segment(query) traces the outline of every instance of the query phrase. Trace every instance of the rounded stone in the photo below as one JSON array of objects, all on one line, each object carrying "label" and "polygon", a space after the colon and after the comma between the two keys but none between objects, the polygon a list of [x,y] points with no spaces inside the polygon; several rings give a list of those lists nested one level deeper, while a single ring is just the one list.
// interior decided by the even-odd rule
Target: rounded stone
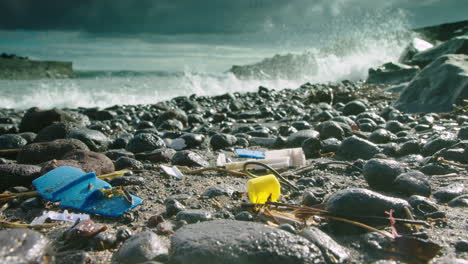
[{"label": "rounded stone", "polygon": [[5,134],[0,136],[0,149],[15,149],[20,148],[24,146],[28,143],[27,140],[19,135],[13,134]]},{"label": "rounded stone", "polygon": [[153,134],[147,133],[141,133],[136,135],[131,139],[126,147],[127,150],[134,153],[138,153],[148,151],[152,151],[156,149],[164,148],[166,146],[163,140],[159,137]]},{"label": "rounded stone", "polygon": [[358,100],[354,100],[356,101],[352,101],[346,104],[343,109],[343,114],[347,116],[352,115],[357,115],[366,111],[367,109],[367,107],[362,101]]},{"label": "rounded stone", "polygon": [[396,161],[392,160],[380,159],[371,159],[364,164],[363,170],[363,174],[367,182],[372,189],[379,190],[386,190],[390,189],[396,177],[405,171],[404,166],[400,163]]},{"label": "rounded stone", "polygon": [[177,231],[172,237],[170,261],[175,263],[184,264],[189,263],[193,264],[218,263],[243,264],[266,263],[286,263],[290,264],[315,263],[325,263],[321,252],[314,244],[299,236],[277,229],[257,223],[251,222],[224,220],[219,220],[189,225],[185,226]]},{"label": "rounded stone", "polygon": [[419,195],[428,197],[431,193],[431,186],[428,177],[424,173],[417,171],[410,171],[412,172],[402,173],[396,178],[393,183],[395,190],[409,196],[414,195]]},{"label": "rounded stone", "polygon": [[211,137],[210,142],[211,147],[215,150],[222,149],[234,146],[236,144],[237,140],[238,139],[234,136],[229,134],[216,134]]},{"label": "rounded stone", "polygon": [[302,143],[311,138],[319,138],[319,132],[316,131],[311,129],[306,129],[308,130],[301,130],[288,136],[286,143],[288,147],[293,148],[301,147]]},{"label": "rounded stone", "polygon": [[338,154],[343,157],[349,159],[362,159],[366,160],[370,159],[375,155],[381,151],[378,146],[371,142],[361,138],[355,136],[351,136],[343,140],[338,151]]},{"label": "rounded stone", "polygon": [[28,229],[7,229],[0,231],[0,239],[3,243],[0,243],[0,263],[44,263],[47,261],[44,258],[48,250],[49,242],[46,237],[39,233]]},{"label": "rounded stone", "polygon": [[177,212],[176,219],[179,221],[185,221],[188,223],[194,223],[199,222],[208,221],[212,219],[212,215],[211,212],[205,210],[195,209],[191,209],[189,210],[185,210],[178,213]]},{"label": "rounded stone", "polygon": [[119,249],[113,256],[115,261],[122,264],[129,263],[140,263],[161,258],[163,259],[167,257],[168,253],[168,243],[165,239],[160,237],[154,233],[149,231],[145,231],[138,234],[134,235],[125,241]]}]

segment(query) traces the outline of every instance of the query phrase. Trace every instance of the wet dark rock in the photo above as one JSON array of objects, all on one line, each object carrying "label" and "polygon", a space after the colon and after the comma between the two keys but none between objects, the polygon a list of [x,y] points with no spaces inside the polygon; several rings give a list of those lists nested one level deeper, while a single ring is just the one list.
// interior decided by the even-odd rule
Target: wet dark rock
[{"label": "wet dark rock", "polygon": [[62,159],[68,152],[78,150],[88,151],[89,149],[84,143],[79,140],[75,139],[59,139],[50,142],[36,143],[31,144],[24,146],[17,156],[17,162],[24,164],[37,164],[51,160],[56,159]]},{"label": "wet dark rock", "polygon": [[[63,160],[53,160],[42,164],[42,168],[41,173],[44,174],[51,170],[60,166],[69,165],[77,167],[81,169],[86,172],[94,172],[98,175],[106,174],[114,172],[115,168],[113,163],[108,157],[101,153],[99,153],[88,151],[76,150],[78,151],[72,151],[66,154],[63,158]],[[70,161],[72,162],[65,162]]]},{"label": "wet dark rock", "polygon": [[328,138],[322,141],[321,142],[321,148],[323,153],[337,152],[341,144],[341,141],[335,138]]},{"label": "wet dark rock", "polygon": [[77,139],[81,141],[86,144],[91,151],[101,152],[106,151],[111,142],[110,141],[102,132],[95,130],[84,128],[79,128],[71,131],[67,136],[67,138],[72,138]]},{"label": "wet dark rock", "polygon": [[133,134],[127,133],[123,133],[111,143],[110,148],[113,149],[125,149],[127,146],[129,142],[133,137]]},{"label": "wet dark rock", "polygon": [[459,131],[457,135],[458,139],[463,140],[468,140],[468,126],[464,126],[466,127],[462,127]]},{"label": "wet dark rock", "polygon": [[163,140],[159,137],[153,134],[147,133],[142,133],[135,135],[129,142],[126,148],[126,150],[127,150],[134,153],[138,153],[148,151],[152,151],[156,149],[159,149],[167,147],[166,146]]},{"label": "wet dark rock", "polygon": [[35,139],[35,142],[45,142],[52,141],[58,139],[64,139],[72,130],[76,129],[77,125],[78,124],[66,122],[55,122],[43,128],[39,131]]},{"label": "wet dark rock", "polygon": [[412,172],[402,173],[396,178],[393,183],[395,190],[409,196],[414,195],[429,196],[431,193],[431,186],[428,177],[424,174],[418,171],[410,171]]},{"label": "wet dark rock", "polygon": [[323,139],[332,138],[336,138],[340,140],[345,136],[345,133],[341,126],[337,122],[333,121],[325,121],[320,124],[317,128],[317,129],[320,134],[320,138]]},{"label": "wet dark rock", "polygon": [[0,231],[0,248],[0,263],[46,263],[46,256],[49,250],[49,242],[47,238],[38,232],[27,229],[5,229]]},{"label": "wet dark rock", "polygon": [[158,127],[158,130],[165,131],[179,131],[183,130],[184,126],[182,122],[178,120],[172,119],[171,119],[163,121]]},{"label": "wet dark rock", "polygon": [[440,202],[447,202],[465,193],[466,189],[464,185],[460,183],[453,183],[433,193],[433,196]]},{"label": "wet dark rock", "polygon": [[[331,213],[344,216],[348,218],[352,217],[367,216],[379,216],[384,217],[386,216],[385,211],[394,210],[396,215],[404,216],[404,208],[410,206],[408,202],[402,199],[387,196],[366,189],[358,188],[348,188],[336,192],[326,199],[325,203],[326,203],[325,209]],[[363,222],[370,222],[373,220],[362,218],[359,219]]]},{"label": "wet dark rock", "polygon": [[455,249],[460,252],[468,252],[468,241],[466,240],[460,240],[462,241],[457,241],[455,244]]},{"label": "wet dark rock", "polygon": [[17,134],[26,140],[27,142],[27,144],[33,143],[35,139],[37,136],[37,134],[33,132],[24,132],[19,134]]},{"label": "wet dark rock", "polygon": [[445,132],[433,138],[425,144],[422,148],[422,152],[421,152],[423,156],[429,156],[444,148],[449,148],[456,143],[457,143],[457,138],[454,134]]},{"label": "wet dark rock", "polygon": [[25,139],[19,135],[13,134],[3,134],[5,135],[0,135],[0,149],[15,149],[20,148],[24,146],[28,143],[26,139]]},{"label": "wet dark rock", "polygon": [[314,158],[318,157],[322,148],[322,144],[319,139],[318,137],[313,137],[305,140],[302,144],[302,149],[307,159]]},{"label": "wet dark rock", "polygon": [[381,190],[387,190],[392,188],[392,185],[396,177],[405,171],[405,167],[400,163],[396,161],[392,160],[378,159],[372,159],[365,163],[363,170],[363,174],[367,182],[372,189]]},{"label": "wet dark rock", "polygon": [[448,204],[451,207],[468,207],[468,194],[464,194],[456,197],[449,201]]},{"label": "wet dark rock", "polygon": [[[301,237],[282,230],[270,227],[257,223],[241,221],[221,220],[216,221],[206,222],[186,226],[177,231],[172,238],[170,258],[171,262],[182,264],[189,263],[193,264],[210,263],[227,263],[238,264],[267,263],[323,263],[322,253],[314,244]],[[238,239],[246,237],[249,239]]]},{"label": "wet dark rock", "polygon": [[239,221],[253,221],[254,219],[254,218],[250,212],[246,211],[243,211],[235,215],[235,219]]},{"label": "wet dark rock", "polygon": [[167,148],[163,148],[161,149],[157,149],[152,151],[146,152],[137,153],[135,156],[137,160],[145,160],[150,161],[154,163],[165,163],[170,162],[176,153],[177,152],[173,149]]},{"label": "wet dark rock", "polygon": [[166,215],[170,217],[171,216],[176,215],[180,212],[185,210],[185,206],[181,203],[175,199],[171,199],[165,203],[166,209]]},{"label": "wet dark rock", "polygon": [[149,121],[140,121],[137,126],[137,129],[155,128],[155,126],[153,122]]},{"label": "wet dark rock", "polygon": [[172,158],[172,164],[175,165],[194,167],[208,167],[209,163],[202,157],[198,154],[194,152],[186,150],[182,150],[184,151],[177,151],[173,157]]},{"label": "wet dark rock", "polygon": [[389,131],[393,133],[397,133],[401,131],[409,129],[405,125],[396,120],[390,120],[392,121],[388,121],[385,128]]},{"label": "wet dark rock", "polygon": [[352,115],[357,115],[366,111],[367,109],[367,107],[365,103],[360,100],[357,100],[349,102],[344,106],[342,113],[347,116]]},{"label": "wet dark rock", "polygon": [[59,253],[55,255],[55,263],[58,264],[86,264],[93,263],[95,262],[92,256],[88,253],[84,251],[65,251]]},{"label": "wet dark rock", "polygon": [[116,160],[114,165],[116,170],[130,169],[131,170],[142,170],[145,168],[144,167],[143,163],[139,161],[129,157],[124,157],[121,157]]},{"label": "wet dark rock", "polygon": [[119,177],[112,178],[109,183],[113,186],[124,186],[135,185],[142,186],[145,184],[145,180],[143,177],[135,176],[123,176]]},{"label": "wet dark rock", "polygon": [[456,170],[451,168],[447,165],[443,164],[431,163],[429,163],[419,168],[419,172],[420,171],[427,175],[443,175],[456,172]]},{"label": "wet dark rock", "polygon": [[393,62],[388,63],[384,64],[375,69],[371,68],[368,73],[368,77],[366,81],[367,83],[378,84],[394,84],[392,85],[404,83],[410,81],[419,71],[419,67],[415,66],[411,66]]},{"label": "wet dark rock", "polygon": [[319,204],[322,202],[322,199],[317,197],[314,193],[314,192],[306,190],[306,191],[303,192],[302,196],[302,200],[301,204],[305,205],[306,206],[311,206]]},{"label": "wet dark rock", "polygon": [[164,121],[171,120],[176,120],[180,121],[185,127],[188,123],[188,119],[187,115],[183,110],[179,109],[172,109],[174,110],[169,110],[165,112],[159,116],[155,123],[158,128]]},{"label": "wet dark rock", "polygon": [[177,212],[176,219],[179,221],[185,221],[190,224],[198,222],[208,221],[212,219],[212,216],[211,212],[205,210],[195,209],[191,209],[189,210],[185,210],[178,213]]},{"label": "wet dark rock", "polygon": [[408,85],[403,91],[395,105],[400,110],[411,113],[420,112],[448,112],[453,109],[453,105],[460,104],[462,100],[466,98],[468,86],[467,85],[468,55],[463,55],[453,54],[440,57],[422,70]]},{"label": "wet dark rock", "polygon": [[201,134],[187,133],[181,136],[181,138],[185,141],[186,147],[187,148],[193,148],[201,146],[205,139],[205,136]]},{"label": "wet dark rock", "polygon": [[102,232],[92,237],[89,242],[90,248],[101,251],[103,250],[112,249],[116,247],[118,242],[117,237],[115,232]]},{"label": "wet dark rock", "polygon": [[37,133],[42,129],[50,125],[54,122],[68,122],[77,124],[79,126],[84,126],[89,125],[89,119],[87,116],[72,112],[65,111],[54,108],[55,109],[41,111],[39,108],[35,107],[28,110],[22,119],[19,127],[21,132],[33,132]]},{"label": "wet dark rock", "polygon": [[350,256],[346,249],[340,245],[332,238],[328,235],[316,227],[308,227],[299,233],[299,235],[305,238],[317,246],[321,251],[327,263],[346,263],[350,260]]},{"label": "wet dark rock", "polygon": [[169,251],[169,243],[166,239],[161,237],[150,231],[145,231],[132,236],[126,240],[118,250],[118,251],[114,253],[113,258],[117,263],[126,263],[130,264],[137,263],[141,263],[146,261],[157,260],[161,260],[166,259]]},{"label": "wet dark rock", "polygon": [[40,208],[43,207],[41,199],[38,197],[32,197],[23,201],[20,205],[21,208],[26,211],[36,208]]},{"label": "wet dark rock", "polygon": [[305,140],[313,138],[315,139],[319,139],[319,132],[316,131],[311,129],[306,129],[308,130],[301,130],[297,132],[292,134],[287,138],[287,142],[286,143],[289,148],[294,148],[301,147],[301,146]]},{"label": "wet dark rock", "polygon": [[347,138],[343,140],[337,154],[347,159],[363,159],[367,160],[372,158],[375,155],[381,151],[378,146],[371,142],[361,138],[354,136]]},{"label": "wet dark rock", "polygon": [[217,185],[211,186],[206,189],[202,195],[203,196],[210,198],[213,198],[217,196],[225,195],[230,197],[237,189],[234,186],[226,184],[219,184]]},{"label": "wet dark rock", "polygon": [[462,148],[458,148],[454,149],[443,149],[435,153],[434,156],[444,158],[445,160],[454,161],[460,163],[464,163],[466,162],[464,149]]},{"label": "wet dark rock", "polygon": [[277,227],[277,228],[293,234],[296,234],[297,232],[296,228],[293,225],[289,224],[282,224]]},{"label": "wet dark rock", "polygon": [[412,154],[419,154],[421,150],[421,143],[417,140],[409,140],[401,145],[397,151],[397,155],[402,156],[404,156]]},{"label": "wet dark rock", "polygon": [[280,135],[286,137],[292,134],[297,132],[298,130],[294,127],[286,125],[281,125],[283,126],[280,126],[278,131]]},{"label": "wet dark rock", "polygon": [[228,148],[233,146],[236,144],[237,140],[237,139],[235,136],[227,134],[216,134],[211,137],[210,142],[211,147],[215,150]]},{"label": "wet dark rock", "polygon": [[117,227],[116,237],[119,242],[122,242],[126,240],[132,236],[132,231],[127,227],[119,227],[118,229]]},{"label": "wet dark rock", "polygon": [[19,185],[26,185],[24,186],[30,185],[33,180],[41,176],[41,167],[33,165],[13,164],[2,164],[0,167],[0,189],[6,188]]},{"label": "wet dark rock", "polygon": [[400,57],[398,61],[405,64],[409,64],[411,60],[416,54],[424,51],[433,47],[434,45],[430,43],[425,40],[415,37],[414,37],[410,43],[406,46]]},{"label": "wet dark rock", "polygon": [[370,134],[368,138],[369,140],[370,141],[377,144],[384,144],[392,141],[396,139],[396,136],[392,133],[389,131],[385,129],[377,129]]},{"label": "wet dark rock", "polygon": [[113,149],[103,153],[112,160],[116,160],[122,157],[134,158],[135,156],[135,154],[131,152],[127,151],[124,149]]}]

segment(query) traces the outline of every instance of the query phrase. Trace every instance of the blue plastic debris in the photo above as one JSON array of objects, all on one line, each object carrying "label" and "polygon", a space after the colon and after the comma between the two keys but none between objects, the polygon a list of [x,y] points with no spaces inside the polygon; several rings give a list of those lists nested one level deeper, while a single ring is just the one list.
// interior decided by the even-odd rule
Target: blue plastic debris
[{"label": "blue plastic debris", "polygon": [[96,177],[95,172],[87,173],[78,168],[66,166],[61,166],[32,181],[38,192],[43,198],[52,202],[60,202],[59,206],[62,207],[75,209],[84,212],[114,217],[119,217],[127,211],[141,204],[143,199],[130,194],[119,188],[114,188],[108,183]]},{"label": "blue plastic debris", "polygon": [[244,149],[235,149],[236,154],[240,157],[252,158],[259,159],[265,159],[265,157],[264,153],[260,151],[256,151]]}]

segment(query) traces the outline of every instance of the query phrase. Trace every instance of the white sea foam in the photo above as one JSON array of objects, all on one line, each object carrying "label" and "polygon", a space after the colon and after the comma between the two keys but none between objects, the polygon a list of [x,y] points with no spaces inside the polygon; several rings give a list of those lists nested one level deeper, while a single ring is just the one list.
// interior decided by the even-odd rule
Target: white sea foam
[{"label": "white sea foam", "polygon": [[[151,73],[133,72],[115,72],[111,73],[95,72],[81,73],[79,78],[66,80],[0,81],[0,107],[9,108],[24,109],[34,106],[45,108],[58,107],[62,108],[89,107],[105,107],[120,104],[149,104],[179,96],[187,96],[191,94],[204,95],[210,95],[223,94],[229,92],[239,92],[256,91],[260,85],[275,89],[296,88],[305,82],[320,83],[333,82],[346,79],[351,80],[365,79],[369,68],[390,61],[396,61],[408,40],[408,34],[394,34],[395,31],[404,33],[405,25],[401,17],[388,18],[384,24],[367,18],[367,24],[352,25],[353,32],[342,33],[347,29],[342,25],[348,22],[344,20],[337,22],[338,26],[332,25],[327,40],[320,43],[320,47],[312,47],[307,51],[317,61],[317,70],[305,71],[302,76],[293,80],[275,79],[271,80],[239,80],[234,75],[226,73],[199,73],[192,71],[176,73],[155,72]],[[287,53],[288,51],[278,47],[278,53]],[[340,30],[332,30],[333,26]]]}]

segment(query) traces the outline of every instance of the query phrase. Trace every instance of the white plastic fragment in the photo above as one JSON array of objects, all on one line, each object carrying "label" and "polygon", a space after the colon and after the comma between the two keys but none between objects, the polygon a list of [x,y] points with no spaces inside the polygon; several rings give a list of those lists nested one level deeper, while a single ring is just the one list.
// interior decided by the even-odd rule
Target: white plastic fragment
[{"label": "white plastic fragment", "polygon": [[170,139],[167,138],[163,139],[166,145],[167,146],[175,150],[181,150],[187,147],[185,140],[182,138]]},{"label": "white plastic fragment", "polygon": [[46,220],[49,219],[56,221],[60,221],[75,222],[79,219],[82,220],[89,220],[90,216],[87,214],[80,214],[70,213],[66,210],[63,210],[65,211],[61,213],[52,211],[44,211],[42,215],[33,219],[33,221],[29,224],[33,225],[37,225],[45,223]]},{"label": "white plastic fragment", "polygon": [[[253,161],[262,163],[268,165],[273,168],[276,169],[291,167],[303,166],[306,165],[306,159],[304,154],[302,148],[290,148],[292,149],[287,149],[268,151],[265,152],[265,159],[251,159],[243,161],[226,163],[225,168],[229,170],[242,170],[245,163],[249,161]],[[249,169],[264,169],[263,167],[259,166],[249,166]]]},{"label": "white plastic fragment", "polygon": [[289,157],[290,159],[290,166],[305,166],[306,164],[306,160],[305,155],[302,149],[303,148],[290,148],[288,149],[275,150],[267,151],[265,153],[265,158],[268,159],[273,159],[283,157]]},{"label": "white plastic fragment", "polygon": [[221,167],[225,166],[226,162],[227,164],[226,155],[223,153],[219,153],[217,159],[216,163],[217,167]]},{"label": "white plastic fragment", "polygon": [[176,167],[167,167],[169,166],[160,165],[160,166],[164,171],[164,172],[170,176],[172,176],[178,179],[182,179],[184,176],[184,174]]}]

